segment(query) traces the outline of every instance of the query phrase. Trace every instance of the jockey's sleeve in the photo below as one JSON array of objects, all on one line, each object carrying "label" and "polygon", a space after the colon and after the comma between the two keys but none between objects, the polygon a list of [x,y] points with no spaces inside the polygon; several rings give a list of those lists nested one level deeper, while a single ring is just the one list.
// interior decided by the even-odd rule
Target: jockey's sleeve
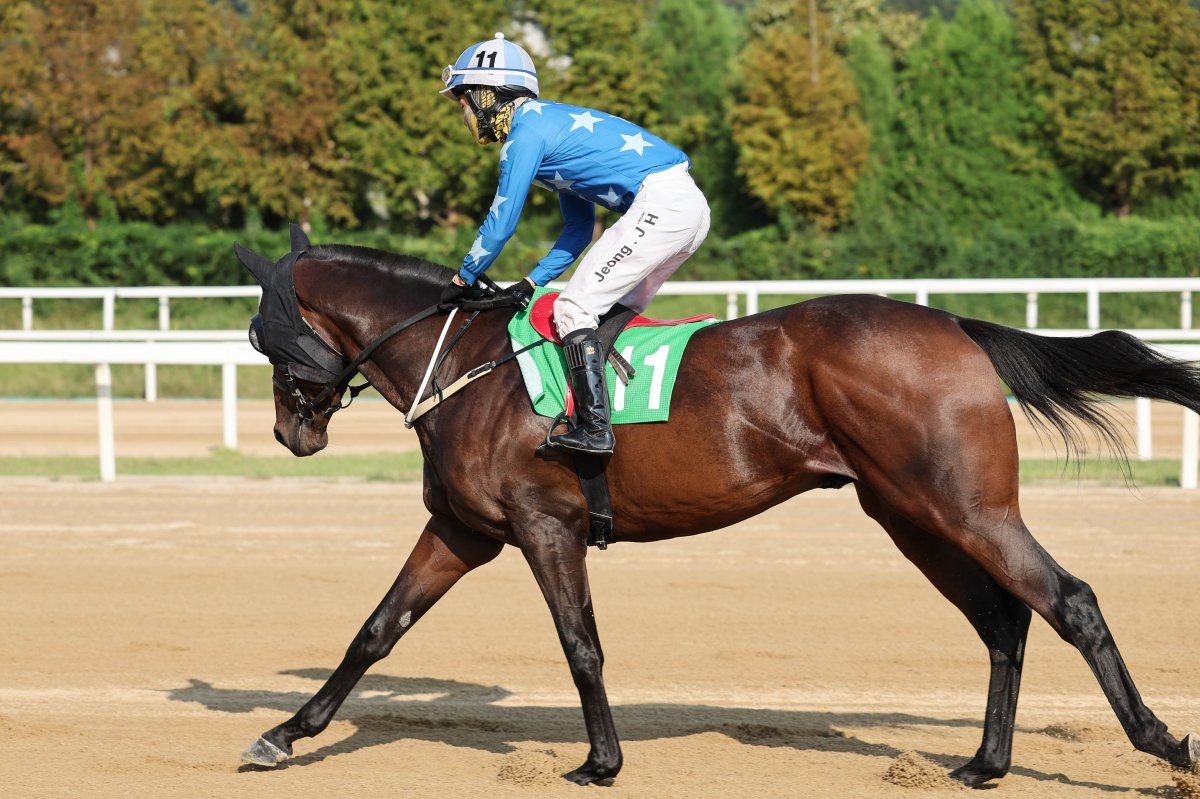
[{"label": "jockey's sleeve", "polygon": [[459,274],[468,284],[472,284],[491,265],[515,230],[531,184],[534,179],[544,153],[545,141],[539,136],[511,137],[500,149],[500,177],[497,191],[490,208],[470,251],[464,259]]},{"label": "jockey's sleeve", "polygon": [[558,277],[575,261],[591,242],[595,221],[595,207],[593,203],[577,196],[559,192],[560,206],[564,222],[564,228],[550,252],[540,260],[529,276],[537,285],[541,286]]}]

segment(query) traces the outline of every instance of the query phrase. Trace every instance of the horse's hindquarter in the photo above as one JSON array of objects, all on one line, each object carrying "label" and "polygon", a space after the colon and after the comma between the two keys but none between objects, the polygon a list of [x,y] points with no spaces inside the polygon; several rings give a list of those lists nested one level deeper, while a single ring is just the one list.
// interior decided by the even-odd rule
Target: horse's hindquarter
[{"label": "horse's hindquarter", "polygon": [[836,475],[853,476],[826,432],[812,397],[812,353],[807,351],[804,316],[794,306],[716,325],[694,335],[685,354],[673,395],[669,423],[618,426],[618,448],[609,468],[618,537],[627,540],[653,540],[719,529],[754,515],[790,497],[823,484]]},{"label": "horse's hindquarter", "polygon": [[[919,306],[871,296],[827,297],[718,325],[696,335],[684,359],[672,402],[670,423],[618,426],[618,448],[609,468],[618,537],[627,540],[652,540],[707,531],[736,523],[801,492],[866,478],[873,486],[910,482],[920,469],[966,469],[959,454],[939,458],[939,452],[952,453],[963,426],[985,427],[996,450],[987,456],[1003,462],[1009,454],[1015,466],[1015,436],[1001,387],[986,356],[963,334],[951,316]],[[1004,475],[995,494],[1001,503],[1010,481]]]}]

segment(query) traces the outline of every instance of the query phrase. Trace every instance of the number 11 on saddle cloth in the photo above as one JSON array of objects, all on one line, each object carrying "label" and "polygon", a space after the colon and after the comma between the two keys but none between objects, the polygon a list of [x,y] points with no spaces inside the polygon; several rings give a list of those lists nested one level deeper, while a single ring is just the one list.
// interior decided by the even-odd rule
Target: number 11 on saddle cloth
[{"label": "number 11 on saddle cloth", "polygon": [[[683,353],[693,335],[698,331],[719,321],[709,316],[670,321],[653,320],[638,316],[631,321],[618,337],[614,347],[637,372],[627,386],[618,379],[611,364],[606,365],[607,381],[613,424],[623,424],[666,421],[669,416],[670,402]],[[521,354],[517,358],[534,411],[540,415],[553,418],[564,411],[569,414],[571,401],[565,378],[565,357],[561,346],[538,346]],[[544,338],[556,341],[550,315],[556,291],[538,288],[527,308],[515,315],[508,328],[515,352]]]}]

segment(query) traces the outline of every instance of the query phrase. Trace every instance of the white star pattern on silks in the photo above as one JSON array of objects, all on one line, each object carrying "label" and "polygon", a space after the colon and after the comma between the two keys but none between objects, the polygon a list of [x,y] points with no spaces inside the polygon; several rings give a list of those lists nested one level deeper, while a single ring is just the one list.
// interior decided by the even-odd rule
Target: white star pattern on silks
[{"label": "white star pattern on silks", "polygon": [[575,121],[570,130],[573,131],[579,128],[586,128],[589,133],[594,133],[594,124],[604,121],[602,118],[592,116],[589,110],[586,110],[581,114],[570,113],[569,116]]},{"label": "white star pattern on silks", "polygon": [[478,236],[469,252],[469,256],[476,262],[480,261],[482,257],[491,254],[482,245],[482,236]]},{"label": "white star pattern on silks", "polygon": [[648,147],[653,147],[653,144],[643,139],[641,132],[631,136],[624,134],[620,134],[625,143],[620,151],[635,150],[639,156],[644,155],[644,149]]},{"label": "white star pattern on silks", "polygon": [[502,147],[500,153],[499,161],[503,162],[507,160],[507,152],[513,141],[506,141]]},{"label": "white star pattern on silks", "polygon": [[548,182],[553,185],[554,189],[559,191],[570,188],[575,181],[563,179],[560,173],[556,170],[554,178]]},{"label": "white star pattern on silks", "polygon": [[508,198],[497,194],[494,199],[489,211],[489,215],[494,214],[498,215],[499,208]]},{"label": "white star pattern on silks", "polygon": [[546,104],[533,100],[523,104],[521,108],[522,117],[532,111],[533,111],[541,115],[543,109]]},{"label": "white star pattern on silks", "polygon": [[614,189],[610,186],[607,194],[599,195],[599,199],[603,200],[611,207],[616,207],[621,199],[620,196],[615,193]]}]

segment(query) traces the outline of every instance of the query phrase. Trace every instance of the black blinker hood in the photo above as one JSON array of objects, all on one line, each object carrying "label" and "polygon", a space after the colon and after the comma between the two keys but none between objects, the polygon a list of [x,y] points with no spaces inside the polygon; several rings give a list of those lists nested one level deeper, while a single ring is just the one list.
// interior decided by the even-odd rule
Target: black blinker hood
[{"label": "black blinker hood", "polygon": [[318,384],[330,384],[338,377],[345,363],[344,359],[321,338],[302,317],[296,296],[293,275],[294,266],[303,251],[293,251],[271,267],[269,260],[235,244],[238,258],[263,288],[258,312],[251,320],[249,335],[250,343],[274,364],[289,367],[291,374],[299,379]]}]

